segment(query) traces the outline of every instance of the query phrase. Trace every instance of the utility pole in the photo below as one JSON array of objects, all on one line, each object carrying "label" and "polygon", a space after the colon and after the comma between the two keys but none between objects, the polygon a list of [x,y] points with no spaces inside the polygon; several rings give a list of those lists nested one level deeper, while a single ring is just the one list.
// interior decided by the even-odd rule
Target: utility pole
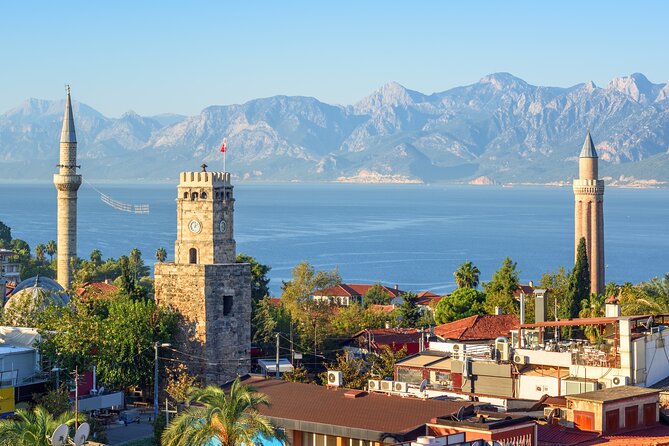
[{"label": "utility pole", "polygon": [[278,381],[280,378],[279,365],[280,357],[279,359],[280,351],[280,344],[279,333],[276,333],[276,363],[275,376]]},{"label": "utility pole", "polygon": [[290,325],[290,339],[291,359],[291,365],[295,366],[294,362],[295,358],[294,350],[293,333],[293,323],[291,318]]},{"label": "utility pole", "polygon": [[161,343],[155,342],[154,345],[154,406],[153,404],[154,410],[154,424],[157,420],[158,414],[158,396],[159,392],[158,379],[158,347],[168,347],[172,345],[168,343]]},{"label": "utility pole", "polygon": [[78,366],[75,366],[75,370],[74,374],[75,380],[75,432],[78,428],[78,413],[79,415],[78,406],[78,387],[79,383]]}]

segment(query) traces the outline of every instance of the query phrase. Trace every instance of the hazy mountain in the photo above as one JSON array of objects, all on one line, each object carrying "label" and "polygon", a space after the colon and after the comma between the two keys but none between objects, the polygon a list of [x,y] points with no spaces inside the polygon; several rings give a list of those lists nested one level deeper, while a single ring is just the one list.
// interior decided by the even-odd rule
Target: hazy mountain
[{"label": "hazy mountain", "polygon": [[[505,72],[488,75],[476,83],[429,95],[408,89],[395,82],[386,84],[351,106],[331,106],[313,98],[280,96],[253,100],[241,105],[212,106],[191,117],[167,114],[144,118],[131,111],[116,119],[107,118],[85,104],[73,103],[82,173],[89,179],[174,179],[182,169],[195,169],[204,161],[214,169],[222,169],[222,154],[218,151],[224,135],[228,139],[228,169],[242,178],[291,181],[331,181],[341,177],[355,177],[364,172],[382,176],[429,181],[466,180],[484,175],[498,182],[540,182],[568,180],[577,173],[576,160],[587,129],[591,129],[601,160],[600,173],[617,177],[621,175],[669,182],[669,84],[653,84],[643,75],[637,73],[611,80],[604,89],[588,82],[567,88],[533,86]],[[49,180],[58,161],[58,142],[64,102],[32,99],[0,116],[0,153],[4,177]]]}]

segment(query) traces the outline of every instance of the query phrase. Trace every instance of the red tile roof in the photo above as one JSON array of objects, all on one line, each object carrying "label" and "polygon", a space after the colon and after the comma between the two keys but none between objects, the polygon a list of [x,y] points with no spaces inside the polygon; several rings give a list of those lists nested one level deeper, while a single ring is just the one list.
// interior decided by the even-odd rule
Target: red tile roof
[{"label": "red tile roof", "polygon": [[532,295],[534,292],[535,288],[532,286],[523,284],[519,284],[517,289],[513,292],[515,297],[520,297],[521,293],[525,294],[526,296],[528,295]]},{"label": "red tile roof", "polygon": [[417,295],[418,298],[416,304],[419,305],[434,307],[444,296],[440,296],[436,294],[429,291],[424,291]]},{"label": "red tile roof", "polygon": [[261,407],[260,412],[264,415],[280,421],[311,423],[377,432],[379,436],[383,433],[404,433],[412,431],[438,417],[448,416],[457,412],[462,407],[471,405],[466,402],[445,401],[429,399],[406,398],[378,393],[360,395],[356,398],[346,398],[345,393],[350,389],[338,388],[327,388],[322,386],[267,379],[254,376],[244,379],[243,383],[268,396],[270,403],[270,407]]},{"label": "red tile roof", "polygon": [[399,328],[391,329],[379,328],[377,329],[364,329],[355,334],[350,338],[355,339],[362,336],[364,336],[366,340],[370,335],[373,344],[381,346],[382,345],[397,345],[414,343],[418,343],[422,334],[418,329],[412,328]]},{"label": "red tile roof", "polygon": [[392,305],[384,305],[374,304],[369,306],[369,310],[375,313],[379,313],[388,314],[392,312],[396,306]]},{"label": "red tile roof", "polygon": [[586,444],[592,444],[593,440],[599,439],[599,434],[594,432],[586,432],[557,425],[545,424],[538,424],[537,430],[538,444],[540,446],[554,446]]},{"label": "red tile roof", "polygon": [[490,340],[502,336],[510,337],[510,330],[519,328],[519,320],[517,316],[513,315],[476,315],[453,322],[436,326],[433,332],[438,336],[444,339],[467,341]]},{"label": "red tile roof", "polygon": [[600,438],[605,441],[608,445],[633,446],[652,446],[669,445],[669,426],[663,425],[658,425],[653,427],[649,427],[625,433],[610,435],[604,435]]},{"label": "red tile roof", "polygon": [[[363,296],[376,284],[349,284],[343,283],[329,288],[315,291],[311,294],[318,296],[351,297],[358,296]],[[388,287],[381,285],[384,290],[393,298],[405,293],[404,291],[397,289]]]},{"label": "red tile roof", "polygon": [[110,283],[102,282],[97,282],[89,283],[87,282],[81,287],[76,290],[77,295],[85,299],[91,299],[95,300],[100,299],[108,299],[115,296],[118,291],[118,287]]}]

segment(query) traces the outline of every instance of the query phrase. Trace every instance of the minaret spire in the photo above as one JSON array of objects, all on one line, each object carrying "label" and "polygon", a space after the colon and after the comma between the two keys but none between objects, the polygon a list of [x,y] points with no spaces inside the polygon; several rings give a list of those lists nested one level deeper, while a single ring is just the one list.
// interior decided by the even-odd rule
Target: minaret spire
[{"label": "minaret spire", "polygon": [[575,197],[575,258],[577,254],[578,245],[581,238],[585,238],[586,242],[588,262],[590,273],[590,287],[591,293],[600,294],[604,292],[605,281],[604,260],[604,235],[603,206],[604,182],[598,178],[598,156],[589,129],[588,130],[579,157],[579,178],[574,180],[573,188]]},{"label": "minaret spire", "polygon": [[70,86],[66,85],[67,94],[60,143],[60,161],[58,174],[54,174],[54,184],[57,190],[57,282],[67,290],[72,282],[72,260],[76,258],[77,226],[77,192],[81,184],[82,178],[76,171],[78,167],[76,154],[77,144],[71,101]]}]

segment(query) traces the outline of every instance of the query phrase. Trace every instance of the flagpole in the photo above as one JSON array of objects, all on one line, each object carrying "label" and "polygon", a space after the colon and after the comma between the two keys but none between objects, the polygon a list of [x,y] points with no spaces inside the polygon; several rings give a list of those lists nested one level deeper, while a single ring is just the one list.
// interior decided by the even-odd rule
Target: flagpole
[{"label": "flagpole", "polygon": [[226,163],[227,151],[227,149],[225,153],[224,151],[224,172],[227,172],[226,167]]}]

